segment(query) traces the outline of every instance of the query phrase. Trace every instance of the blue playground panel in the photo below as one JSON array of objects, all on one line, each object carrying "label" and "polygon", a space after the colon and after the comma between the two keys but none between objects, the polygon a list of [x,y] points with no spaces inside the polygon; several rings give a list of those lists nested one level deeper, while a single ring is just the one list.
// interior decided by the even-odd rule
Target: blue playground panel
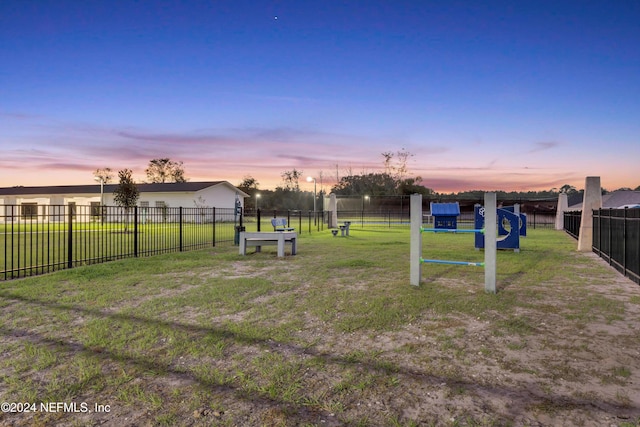
[{"label": "blue playground panel", "polygon": [[[517,252],[519,251],[521,221],[521,217],[506,209],[501,208],[497,210],[498,234],[503,237],[497,240],[497,249],[512,249]],[[484,228],[484,209],[481,205],[476,205],[474,210],[475,216],[475,229]],[[484,234],[478,234],[475,234],[475,248],[480,249],[484,248]],[[505,229],[503,222],[508,220],[509,226],[509,232]],[[526,225],[526,216],[524,222]]]},{"label": "blue playground panel", "polygon": [[[526,214],[520,213],[520,226],[519,228],[520,236],[526,237],[527,231],[527,219]],[[504,227],[502,222],[498,222],[498,235],[502,236],[503,235],[507,235],[508,231]],[[510,212],[515,213],[515,208],[516,207],[511,206],[500,208]]]}]

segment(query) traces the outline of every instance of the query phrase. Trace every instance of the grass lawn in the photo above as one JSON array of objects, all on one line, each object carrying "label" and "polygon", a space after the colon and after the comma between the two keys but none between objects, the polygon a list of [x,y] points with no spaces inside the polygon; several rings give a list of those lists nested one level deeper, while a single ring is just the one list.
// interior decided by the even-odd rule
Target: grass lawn
[{"label": "grass lawn", "polygon": [[[239,257],[236,246],[219,246],[197,251],[110,262],[0,284],[0,402],[36,403],[35,412],[0,414],[0,425],[234,425],[402,426],[613,425],[631,427],[640,422],[640,287],[613,271],[592,254],[575,253],[576,242],[561,231],[533,230],[521,241],[522,252],[498,252],[498,294],[485,294],[483,268],[424,264],[422,286],[409,286],[409,234],[407,230],[352,231],[350,238],[332,237],[328,230],[300,236],[298,256],[275,257],[276,247],[264,247],[262,253]],[[483,254],[473,249],[473,235],[423,235],[424,257],[482,262]],[[45,412],[39,403],[66,403],[56,412]]]}]

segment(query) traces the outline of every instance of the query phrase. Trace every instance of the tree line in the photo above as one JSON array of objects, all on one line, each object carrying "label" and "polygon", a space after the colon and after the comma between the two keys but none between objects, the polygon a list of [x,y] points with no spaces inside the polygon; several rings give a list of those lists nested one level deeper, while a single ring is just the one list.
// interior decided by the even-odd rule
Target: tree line
[{"label": "tree line", "polygon": [[[373,172],[364,171],[356,174],[350,169],[341,177],[337,166],[335,180],[338,182],[327,191],[323,186],[324,173],[319,171],[316,178],[308,178],[320,183],[320,189],[316,194],[316,207],[321,211],[323,198],[328,192],[341,196],[375,197],[406,196],[417,193],[435,200],[481,200],[486,190],[475,190],[453,193],[440,193],[424,185],[421,176],[411,176],[408,163],[414,155],[404,149],[394,152],[382,152],[382,170]],[[302,170],[294,169],[281,172],[282,183],[273,190],[260,190],[258,181],[249,174],[236,186],[250,196],[245,202],[245,207],[252,209],[258,207],[264,209],[294,209],[311,210],[314,206],[314,192],[300,190],[300,180],[306,179]],[[168,158],[151,159],[145,171],[148,183],[183,182],[187,181],[183,163],[174,161]],[[567,184],[560,187],[547,190],[519,192],[495,191],[501,200],[556,200],[559,193],[565,193],[569,196],[583,192]],[[139,195],[130,168],[118,171],[119,184],[114,193],[114,200],[119,206],[130,208],[136,205]],[[105,184],[113,181],[114,173],[109,167],[95,170],[94,176]],[[631,188],[621,188],[617,190],[631,190]],[[640,191],[639,185],[634,191]],[[610,192],[603,189],[603,194]]]},{"label": "tree line", "polygon": [[[149,183],[182,182],[187,182],[182,161],[176,162],[168,158],[151,159],[145,171]],[[114,202],[119,206],[125,209],[127,214],[136,204],[139,198],[139,191],[132,177],[132,171],[129,169],[124,169],[117,172],[119,181],[118,185],[114,191]],[[111,183],[114,177],[114,173],[111,168],[106,167],[98,169],[93,173],[96,180],[104,184]]]}]

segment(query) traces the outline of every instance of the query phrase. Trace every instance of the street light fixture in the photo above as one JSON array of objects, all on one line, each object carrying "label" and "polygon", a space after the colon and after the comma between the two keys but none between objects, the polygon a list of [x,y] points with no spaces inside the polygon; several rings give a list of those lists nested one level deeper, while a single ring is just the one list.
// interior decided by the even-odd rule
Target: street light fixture
[{"label": "street light fixture", "polygon": [[365,200],[368,201],[370,200],[370,196],[368,195],[363,195],[362,204],[362,210],[364,213],[365,207]]},{"label": "street light fixture", "polygon": [[258,209],[258,199],[262,196],[258,193],[256,193],[255,196],[256,200],[255,205],[256,213]]},{"label": "street light fixture", "polygon": [[314,214],[315,216],[316,208],[316,180],[314,177],[308,176],[307,179],[308,182],[313,182],[314,184],[314,193],[313,206]]},{"label": "street light fixture", "polygon": [[104,179],[102,178],[103,177],[97,176],[93,179],[96,181],[100,183],[100,192],[101,194],[100,203],[102,207],[104,204]]},{"label": "street light fixture", "polygon": [[99,182],[100,184],[100,205],[99,210],[100,214],[100,220],[102,224],[104,221],[104,182],[105,184],[104,179],[102,176],[96,176],[95,175],[94,180]]}]

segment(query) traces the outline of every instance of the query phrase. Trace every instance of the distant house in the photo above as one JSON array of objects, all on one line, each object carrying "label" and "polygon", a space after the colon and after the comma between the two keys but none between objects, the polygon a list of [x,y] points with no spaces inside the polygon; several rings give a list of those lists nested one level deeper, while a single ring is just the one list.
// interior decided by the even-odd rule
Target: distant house
[{"label": "distant house", "polygon": [[[24,217],[39,215],[46,215],[45,206],[54,205],[60,206],[65,205],[77,206],[86,205],[98,209],[101,203],[101,197],[104,206],[114,206],[114,192],[118,184],[104,184],[102,191],[99,184],[88,185],[24,187],[20,186],[0,188],[0,222],[5,222],[9,214],[7,206],[12,205],[17,207],[11,210],[18,210],[12,214]],[[211,181],[206,182],[164,183],[137,184],[140,194],[138,201],[138,207],[201,207],[234,208],[237,199],[244,206],[244,198],[250,196],[226,181]]]},{"label": "distant house", "polygon": [[[640,191],[626,190],[620,190],[608,194],[602,195],[602,207],[615,209],[634,208],[640,206]],[[581,197],[578,200],[570,199],[569,204],[568,211],[582,211],[582,202]]]}]

